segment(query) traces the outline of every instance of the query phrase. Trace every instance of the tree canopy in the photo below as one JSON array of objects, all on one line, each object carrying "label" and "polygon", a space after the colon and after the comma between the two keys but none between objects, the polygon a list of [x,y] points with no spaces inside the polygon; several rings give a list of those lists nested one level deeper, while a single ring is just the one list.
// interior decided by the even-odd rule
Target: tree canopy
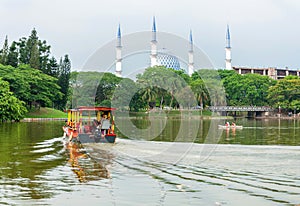
[{"label": "tree canopy", "polygon": [[1,122],[5,121],[9,121],[13,120],[18,121],[23,118],[27,110],[25,106],[25,103],[14,96],[13,97],[13,93],[9,90],[9,84],[7,81],[3,81],[0,77],[0,120]]},{"label": "tree canopy", "polygon": [[297,77],[292,77],[288,76],[282,80],[278,80],[275,85],[271,86],[268,91],[268,99],[270,103],[273,107],[277,108],[281,107],[290,110],[299,109],[300,107],[300,79]]},{"label": "tree canopy", "polygon": [[0,65],[0,75],[4,81],[9,82],[10,91],[14,93],[17,98],[23,101],[30,107],[34,104],[37,104],[41,106],[48,107],[55,107],[54,102],[62,99],[62,93],[60,92],[60,88],[57,83],[57,79],[45,74],[38,70],[32,68],[28,65],[21,65],[16,68],[10,66],[6,66]]},{"label": "tree canopy", "polygon": [[8,38],[6,35],[3,47],[0,51],[0,64],[2,64],[0,74],[2,78],[10,83],[10,88],[16,97],[25,102],[27,106],[31,107],[33,103],[42,106],[50,106],[62,110],[66,108],[70,93],[69,82],[71,70],[71,62],[68,55],[64,56],[58,64],[57,61],[51,54],[51,46],[47,44],[47,40],[41,40],[38,35],[36,29],[34,28],[28,37],[22,37],[17,41],[13,41],[9,47]]}]

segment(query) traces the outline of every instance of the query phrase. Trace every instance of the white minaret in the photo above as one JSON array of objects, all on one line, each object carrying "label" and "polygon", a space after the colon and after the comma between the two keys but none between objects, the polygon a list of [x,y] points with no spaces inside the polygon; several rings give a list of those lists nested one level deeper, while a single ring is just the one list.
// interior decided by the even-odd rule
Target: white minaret
[{"label": "white minaret", "polygon": [[116,67],[115,72],[116,76],[121,77],[122,75],[122,50],[121,39],[121,35],[120,24],[119,24],[117,36],[116,53]]},{"label": "white minaret", "polygon": [[151,67],[156,66],[157,64],[157,47],[156,32],[156,28],[155,17],[153,17],[153,22],[152,33],[151,48],[151,53],[150,57],[151,61]]},{"label": "white minaret", "polygon": [[188,53],[188,73],[190,77],[193,74],[194,70],[194,56],[193,45],[192,32],[190,29],[189,44],[189,48],[190,46]]},{"label": "white minaret", "polygon": [[226,69],[230,70],[231,68],[232,70],[231,59],[232,61],[231,56],[231,51],[230,38],[230,34],[229,27],[227,24],[226,40],[226,48],[225,46],[226,57],[225,61],[226,65]]}]

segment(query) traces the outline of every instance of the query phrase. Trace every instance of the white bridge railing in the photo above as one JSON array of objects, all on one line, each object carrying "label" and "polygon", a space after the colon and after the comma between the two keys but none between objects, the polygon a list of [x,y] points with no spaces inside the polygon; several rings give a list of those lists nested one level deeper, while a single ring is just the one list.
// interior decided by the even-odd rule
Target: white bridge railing
[{"label": "white bridge railing", "polygon": [[211,106],[210,105],[209,110],[216,112],[229,111],[243,111],[252,112],[250,111],[257,112],[264,112],[273,111],[274,109],[270,107],[266,106]]}]

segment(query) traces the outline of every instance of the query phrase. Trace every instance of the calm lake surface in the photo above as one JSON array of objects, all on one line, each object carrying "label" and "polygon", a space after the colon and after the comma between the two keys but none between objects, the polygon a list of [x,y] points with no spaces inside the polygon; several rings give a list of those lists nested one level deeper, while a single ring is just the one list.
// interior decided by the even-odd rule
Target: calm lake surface
[{"label": "calm lake surface", "polygon": [[300,203],[300,120],[280,120],[276,119],[262,120],[236,119],[236,124],[245,126],[240,130],[226,130],[218,129],[218,124],[224,124],[224,120],[203,120],[192,118],[159,118],[124,118],[116,119],[119,137],[116,144],[86,144],[84,148],[66,147],[63,140],[61,127],[63,122],[0,123],[0,205],[157,205],[254,205],[258,206],[275,205],[295,205]]}]

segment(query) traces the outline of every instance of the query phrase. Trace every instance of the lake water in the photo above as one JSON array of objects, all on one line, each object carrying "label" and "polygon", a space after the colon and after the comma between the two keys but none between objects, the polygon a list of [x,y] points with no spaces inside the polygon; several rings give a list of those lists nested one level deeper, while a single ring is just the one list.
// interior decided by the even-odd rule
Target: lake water
[{"label": "lake water", "polygon": [[66,147],[63,140],[61,127],[63,122],[4,123],[0,124],[0,205],[157,205],[262,205],[295,205],[300,203],[300,122],[296,120],[259,120],[237,119],[236,123],[245,127],[241,130],[224,130],[218,129],[218,124],[223,124],[225,120],[205,120],[184,118],[174,119],[149,118],[125,119],[117,119],[119,137],[126,136],[128,139],[118,138],[116,144],[87,144],[84,148]]}]

